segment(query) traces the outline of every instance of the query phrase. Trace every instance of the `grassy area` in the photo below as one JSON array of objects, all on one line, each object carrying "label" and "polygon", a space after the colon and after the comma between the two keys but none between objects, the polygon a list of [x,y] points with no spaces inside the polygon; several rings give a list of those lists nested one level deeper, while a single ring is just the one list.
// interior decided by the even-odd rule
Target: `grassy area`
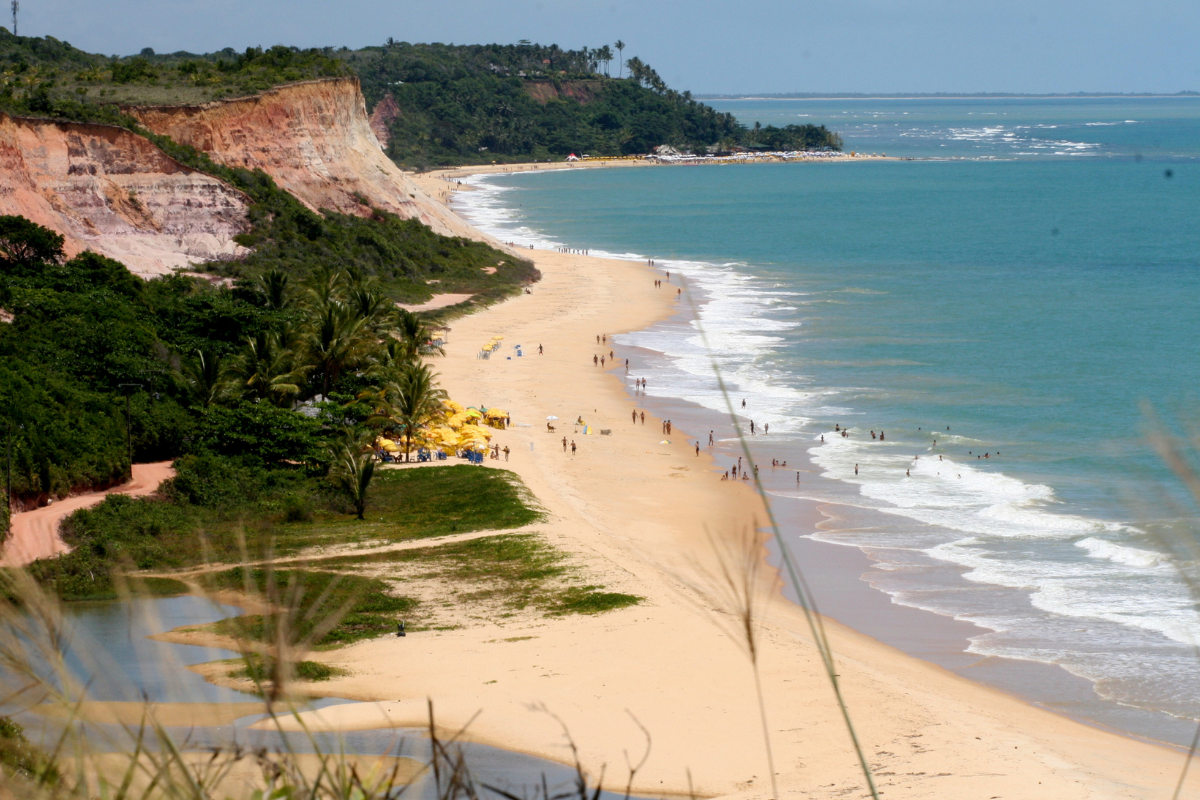
[{"label": "grassy area", "polygon": [[371,486],[370,500],[365,520],[359,521],[347,515],[326,510],[315,513],[309,522],[300,521],[273,527],[280,549],[289,551],[307,546],[354,542],[396,542],[466,532],[517,528],[537,521],[542,515],[532,507],[532,498],[513,472],[495,469],[483,469],[463,464],[453,466],[398,470],[378,470]]},{"label": "grassy area", "polygon": [[[345,670],[319,662],[303,660],[291,664],[293,674],[297,680],[313,682],[326,681],[347,674]],[[249,679],[261,683],[271,680],[275,669],[275,661],[256,655],[252,655],[244,661],[230,662],[242,664],[241,668],[230,673],[230,677]]]},{"label": "grassy area", "polygon": [[[241,540],[252,557],[271,552],[277,555],[295,554],[309,547],[356,543],[394,542],[468,531],[509,529],[535,522],[540,516],[524,486],[512,472],[461,465],[404,470],[379,470],[371,486],[367,520],[359,521],[322,478],[306,475],[303,470],[260,469],[229,459],[195,459],[178,462],[179,474],[158,497],[138,499],[115,494],[96,507],[73,514],[63,525],[64,537],[75,549],[60,558],[36,562],[30,569],[41,582],[66,600],[105,599],[117,596],[111,574],[130,565],[137,570],[160,571],[199,565],[207,559],[217,562],[241,562]],[[179,581],[153,579],[146,581],[146,591],[159,594],[178,593]]]},{"label": "grassy area", "polygon": [[[212,628],[220,633],[254,641],[270,642],[276,638],[277,627],[281,621],[293,644],[308,640],[318,649],[340,646],[395,631],[397,623],[413,612],[418,604],[415,599],[389,594],[391,587],[382,580],[323,571],[303,570],[286,570],[274,571],[233,569],[206,576],[205,585],[212,590],[243,590],[248,576],[252,590],[269,597],[276,592],[284,619],[274,615],[248,615],[215,623]],[[341,619],[327,631],[323,631],[325,619],[333,619],[344,609]]]},{"label": "grassy area", "polygon": [[642,598],[632,595],[602,591],[603,587],[572,585],[578,570],[567,563],[565,555],[550,545],[542,536],[534,534],[505,534],[425,548],[325,559],[315,563],[322,568],[337,569],[375,565],[394,565],[406,574],[427,579],[435,579],[452,588],[453,602],[466,604],[485,603],[498,605],[508,613],[532,609],[551,615],[597,613],[637,604]]}]

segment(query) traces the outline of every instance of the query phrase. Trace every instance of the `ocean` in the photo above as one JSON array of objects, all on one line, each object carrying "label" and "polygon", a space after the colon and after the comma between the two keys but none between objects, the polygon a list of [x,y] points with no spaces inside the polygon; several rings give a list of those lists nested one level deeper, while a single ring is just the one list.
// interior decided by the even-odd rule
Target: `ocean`
[{"label": "ocean", "polygon": [[[825,123],[842,134],[847,149],[905,160],[561,171],[471,178],[479,191],[458,194],[455,209],[504,240],[649,259],[687,285],[695,312],[615,340],[638,356],[650,396],[725,413],[714,370],[719,369],[745,422],[756,422],[752,446],[774,498],[818,500],[832,517],[817,531],[787,530],[786,535],[857,549],[871,559],[862,579],[897,603],[978,626],[963,644],[974,658],[1059,667],[1091,687],[1072,712],[1101,724],[1168,741],[1187,742],[1200,714],[1199,616],[1159,537],[1183,529],[1200,536],[1195,507],[1146,441],[1151,413],[1179,432],[1200,421],[1200,98],[742,100],[713,102],[749,124]],[[730,430],[717,430],[729,461]]]}]

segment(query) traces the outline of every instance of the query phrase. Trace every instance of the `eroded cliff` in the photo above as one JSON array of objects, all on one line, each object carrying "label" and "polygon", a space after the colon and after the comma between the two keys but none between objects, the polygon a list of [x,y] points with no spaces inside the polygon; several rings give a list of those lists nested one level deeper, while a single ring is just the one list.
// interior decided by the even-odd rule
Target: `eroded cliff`
[{"label": "eroded cliff", "polygon": [[168,273],[192,263],[236,256],[242,250],[232,238],[248,229],[245,196],[221,181],[188,168],[171,159],[145,138],[118,127],[21,118],[0,114],[0,214],[20,214],[63,235],[68,255],[90,249],[124,262],[134,273],[146,276]]},{"label": "eroded cliff", "polygon": [[215,160],[229,166],[261,170],[314,210],[325,208],[349,214],[367,215],[371,205],[407,218],[418,218],[440,234],[462,236],[472,235],[470,228],[418,188],[384,153],[373,131],[357,78],[339,78],[299,83],[277,88],[256,96],[193,106],[127,108],[146,128],[207,152]]}]

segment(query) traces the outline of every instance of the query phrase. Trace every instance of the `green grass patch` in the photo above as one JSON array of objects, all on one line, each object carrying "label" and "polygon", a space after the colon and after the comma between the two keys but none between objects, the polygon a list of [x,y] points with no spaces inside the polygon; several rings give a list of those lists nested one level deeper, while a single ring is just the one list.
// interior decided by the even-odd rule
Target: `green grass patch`
[{"label": "green grass patch", "polygon": [[[313,646],[319,649],[333,648],[395,631],[397,624],[418,607],[416,599],[390,594],[390,588],[383,580],[323,571],[303,570],[280,570],[272,573],[264,570],[250,570],[249,575],[250,586],[261,595],[269,596],[271,582],[282,602],[294,602],[297,611],[286,626],[288,640],[294,644],[311,636],[320,625],[344,607],[349,607],[334,626],[314,641]],[[279,620],[276,614],[244,616],[215,623],[210,627],[219,633],[256,641],[270,642],[274,639]],[[241,590],[245,588],[246,574],[242,569],[232,569],[206,576],[206,585],[213,590]]]},{"label": "green grass patch", "polygon": [[168,578],[150,577],[152,578],[139,578],[130,582],[130,592],[135,595],[157,597],[169,597],[188,593],[191,589],[185,582]]},{"label": "green grass patch", "polygon": [[[322,478],[309,476],[303,470],[261,469],[230,459],[190,458],[176,463],[180,473],[160,497],[138,498],[115,494],[94,508],[78,511],[64,522],[63,534],[74,550],[59,558],[35,562],[30,571],[48,588],[67,600],[113,599],[118,595],[111,575],[128,564],[145,571],[182,568],[202,563],[206,552],[216,563],[241,561],[240,535],[252,558],[268,552],[290,556],[308,547],[358,542],[401,541],[465,532],[521,527],[541,518],[522,482],[512,472],[461,465],[405,470],[379,470],[371,485],[367,519],[359,522]],[[169,579],[145,580],[149,593],[165,595],[187,592],[185,585]]]},{"label": "green grass patch", "polygon": [[[304,681],[315,682],[326,681],[347,674],[345,670],[319,662],[303,660],[292,664],[292,672],[296,679]],[[241,668],[231,673],[231,677],[250,679],[260,683],[271,680],[275,669],[275,665],[272,659],[265,659],[260,656],[252,655]]]},{"label": "green grass patch", "polygon": [[594,614],[635,605],[642,601],[641,597],[628,594],[601,591],[603,587],[594,586],[574,587],[561,593],[557,607],[551,613],[560,614]]},{"label": "green grass patch", "polygon": [[456,589],[458,599],[463,602],[496,602],[513,611],[535,609],[551,615],[592,614],[633,605],[641,601],[641,597],[601,591],[603,586],[570,586],[576,569],[568,564],[565,556],[538,534],[501,534],[467,541],[416,549],[323,559],[316,564],[328,569],[344,569],[365,564],[394,564],[415,567],[419,577],[442,579]]},{"label": "green grass patch", "polygon": [[533,499],[515,474],[506,470],[482,469],[465,465],[399,470],[377,470],[370,489],[368,505],[364,520],[357,520],[351,515],[323,510],[315,511],[311,522],[294,522],[273,530],[279,546],[287,551],[297,547],[359,541],[384,541],[393,542],[485,530],[503,530],[525,526],[541,519],[541,513],[532,506]]}]

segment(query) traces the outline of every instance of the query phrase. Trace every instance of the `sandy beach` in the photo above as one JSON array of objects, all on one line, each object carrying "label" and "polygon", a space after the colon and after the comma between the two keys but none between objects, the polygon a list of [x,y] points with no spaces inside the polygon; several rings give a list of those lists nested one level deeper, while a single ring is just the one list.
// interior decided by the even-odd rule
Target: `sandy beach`
[{"label": "sandy beach", "polygon": [[[367,642],[313,656],[348,669],[351,675],[316,686],[321,694],[367,701],[304,714],[307,725],[342,730],[425,725],[427,697],[433,701],[440,726],[452,730],[468,724],[473,740],[564,762],[571,761],[567,730],[588,773],[620,787],[649,744],[649,753],[632,786],[640,794],[770,797],[771,788],[751,665],[729,609],[711,598],[719,568],[711,540],[729,542],[764,523],[766,509],[746,484],[722,481],[704,445],[708,431],[662,432],[661,421],[647,413],[644,425],[630,421],[634,402],[623,366],[594,367],[592,357],[610,352],[595,337],[640,329],[677,312],[676,285],[654,288],[659,274],[642,264],[536,250],[525,251],[545,276],[529,293],[453,322],[447,356],[434,364],[443,385],[459,402],[505,407],[516,425],[494,439],[512,450],[510,462],[486,462],[518,473],[546,512],[546,520],[531,527],[581,565],[588,581],[645,598],[638,606],[594,616],[495,620]],[[843,691],[880,789],[889,797],[1132,798],[1168,797],[1184,761],[1183,753],[1087,726],[965,679],[826,619]],[[759,616],[760,669],[780,793],[810,797],[865,796],[864,781],[804,616],[779,593],[770,569],[764,569],[758,591],[771,599]],[[476,357],[480,344],[503,335],[505,348],[487,361]],[[446,175],[431,173],[416,178],[436,197]],[[808,507],[798,521],[815,528],[822,515]],[[597,433],[587,436],[571,422],[580,418]],[[575,455],[563,451],[562,436],[578,445]],[[550,415],[559,417],[553,434],[545,428]]]}]

